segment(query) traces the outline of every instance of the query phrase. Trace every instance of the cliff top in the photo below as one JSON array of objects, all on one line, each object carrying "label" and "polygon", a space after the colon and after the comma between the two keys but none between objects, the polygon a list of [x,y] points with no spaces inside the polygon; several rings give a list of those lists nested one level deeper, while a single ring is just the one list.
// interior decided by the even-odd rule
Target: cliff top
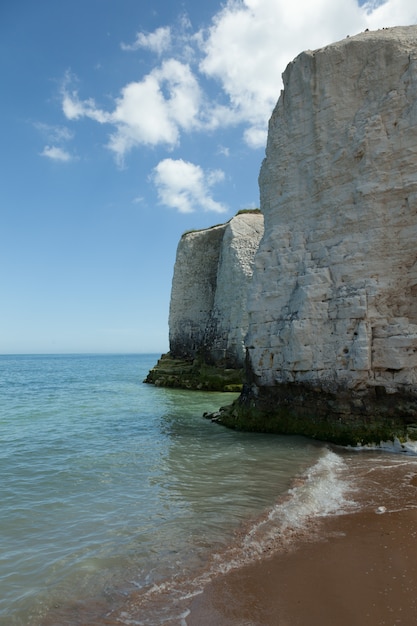
[{"label": "cliff top", "polygon": [[217,224],[206,228],[198,229],[191,229],[184,232],[182,236],[183,237],[196,233],[200,233],[215,229],[224,228],[233,220],[238,217],[242,216],[253,215],[263,215],[258,207],[253,209],[242,209],[237,212],[234,216],[227,221],[223,223]]},{"label": "cliff top", "polygon": [[406,26],[397,26],[384,28],[372,31],[366,30],[353,36],[348,36],[343,39],[318,49],[314,50],[306,50],[300,53],[296,58],[306,54],[314,54],[321,51],[340,49],[350,45],[366,43],[367,48],[370,44],[385,41],[391,41],[403,48],[409,47],[415,48],[417,41],[417,25],[410,25]]}]

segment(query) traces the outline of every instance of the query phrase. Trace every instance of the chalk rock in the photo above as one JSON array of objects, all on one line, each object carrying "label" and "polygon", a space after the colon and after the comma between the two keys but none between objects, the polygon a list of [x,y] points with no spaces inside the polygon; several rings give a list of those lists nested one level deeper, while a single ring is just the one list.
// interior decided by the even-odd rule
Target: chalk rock
[{"label": "chalk rock", "polygon": [[332,393],[344,390],[367,393],[378,387],[388,394],[406,392],[417,396],[417,27],[411,26],[364,33],[315,51],[304,51],[287,67],[283,76],[284,89],[270,120],[266,154],[259,177],[261,206],[265,221],[265,235],[259,246],[248,301],[249,325],[247,343],[254,386],[258,389],[295,384]]},{"label": "chalk rock", "polygon": [[263,217],[260,213],[244,212],[238,214],[227,223],[207,229],[184,234],[178,245],[171,294],[169,322],[170,353],[175,358],[192,359],[199,355],[208,363],[238,368],[243,366],[245,357],[244,340],[248,325],[248,317],[246,303],[248,285],[252,277],[254,256],[263,232]]}]

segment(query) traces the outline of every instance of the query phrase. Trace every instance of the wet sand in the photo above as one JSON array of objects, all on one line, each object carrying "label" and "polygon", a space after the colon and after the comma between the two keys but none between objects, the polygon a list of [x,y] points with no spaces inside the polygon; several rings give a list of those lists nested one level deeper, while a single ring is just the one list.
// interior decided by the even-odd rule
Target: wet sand
[{"label": "wet sand", "polygon": [[289,552],[275,555],[262,561],[218,577],[205,588],[204,592],[193,600],[186,622],[187,626],[333,626],[390,625],[414,626],[417,622],[417,509],[407,509],[398,511],[381,513],[370,511],[343,515],[323,520],[320,530],[320,540],[302,540]]},{"label": "wet sand", "polygon": [[[109,626],[139,624],[146,626],[342,626],[415,626],[417,622],[417,458],[391,454],[339,451],[345,462],[338,470],[341,481],[348,479],[349,489],[345,499],[341,497],[341,514],[325,517],[309,514],[306,519],[301,512],[308,510],[319,492],[310,489],[312,484],[301,479],[294,484],[295,491],[284,498],[273,516],[268,515],[236,535],[236,540],[221,556],[217,555],[192,576],[178,576],[126,595],[108,595],[100,600],[52,608],[41,622],[42,626]],[[334,498],[334,483],[326,478],[320,485],[325,490],[324,497]],[[248,551],[248,538],[256,549]],[[288,526],[282,520],[296,520]],[[228,573],[222,574],[222,567],[228,568]]]}]

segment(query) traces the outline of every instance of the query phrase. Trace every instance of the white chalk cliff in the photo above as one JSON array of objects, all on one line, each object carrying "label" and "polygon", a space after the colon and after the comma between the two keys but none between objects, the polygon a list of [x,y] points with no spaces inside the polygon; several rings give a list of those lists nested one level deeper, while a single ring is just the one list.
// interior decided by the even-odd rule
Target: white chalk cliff
[{"label": "white chalk cliff", "polygon": [[248,286],[252,276],[254,256],[263,232],[263,217],[260,213],[244,212],[238,214],[226,224],[207,229],[185,233],[181,239],[178,246],[172,286],[169,321],[170,353],[173,358],[193,359],[197,356],[204,358],[206,362],[229,367],[242,368],[245,358],[245,350],[244,341],[248,325],[248,315],[246,305]]},{"label": "white chalk cliff", "polygon": [[248,299],[249,326],[247,340],[252,386],[247,396],[272,396],[278,411],[284,407],[296,416],[315,412],[328,421],[329,416],[349,420],[354,414],[368,421],[381,412],[390,417],[413,421],[417,412],[417,110],[417,26],[363,33],[318,50],[303,52],[287,67],[283,77],[284,88],[270,120],[266,154],[259,177],[262,214],[265,220],[265,234],[255,258],[254,272]]},{"label": "white chalk cliff", "polygon": [[264,217],[264,235],[260,241],[259,216],[239,216],[226,225],[184,236],[179,245],[172,291],[170,319],[170,351],[181,356],[194,355],[200,348],[214,362],[221,359],[242,363],[246,349],[246,383],[240,399],[217,420],[234,427],[300,433],[344,443],[382,439],[417,430],[417,25],[366,32],[315,51],[302,52],[283,73],[284,88],[270,120],[266,154],[259,177],[261,211]]},{"label": "white chalk cliff", "polygon": [[266,155],[260,174],[261,209],[265,218],[265,236],[258,250],[248,308],[250,319],[248,342],[251,365],[259,385],[274,385],[284,382],[306,382],[332,391],[342,385],[357,389],[376,385],[384,387],[388,393],[402,387],[416,387],[417,377],[417,26],[367,32],[319,50],[303,52],[287,68],[283,76],[284,88],[270,121]]}]

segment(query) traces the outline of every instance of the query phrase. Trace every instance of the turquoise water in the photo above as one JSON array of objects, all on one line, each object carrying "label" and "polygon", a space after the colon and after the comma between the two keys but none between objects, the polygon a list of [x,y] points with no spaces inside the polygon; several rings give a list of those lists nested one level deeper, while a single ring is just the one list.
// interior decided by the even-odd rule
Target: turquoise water
[{"label": "turquoise water", "polygon": [[[160,389],[142,382],[159,355],[101,355],[0,356],[0,625],[123,623],[122,607],[114,622],[90,616],[118,610],[134,591],[160,587],[166,581],[194,576],[217,554],[223,554],[242,532],[247,541],[260,532],[262,516],[274,507],[281,496],[287,493],[295,477],[312,467],[319,473],[341,461],[325,447],[301,438],[239,433],[228,430],[202,418],[203,413],[230,402],[235,395]],[[314,506],[331,506],[328,490],[314,496]],[[88,621],[74,612],[74,606],[90,606]],[[146,623],[145,608],[140,621],[126,623]],[[303,506],[312,506],[304,495]]]}]

